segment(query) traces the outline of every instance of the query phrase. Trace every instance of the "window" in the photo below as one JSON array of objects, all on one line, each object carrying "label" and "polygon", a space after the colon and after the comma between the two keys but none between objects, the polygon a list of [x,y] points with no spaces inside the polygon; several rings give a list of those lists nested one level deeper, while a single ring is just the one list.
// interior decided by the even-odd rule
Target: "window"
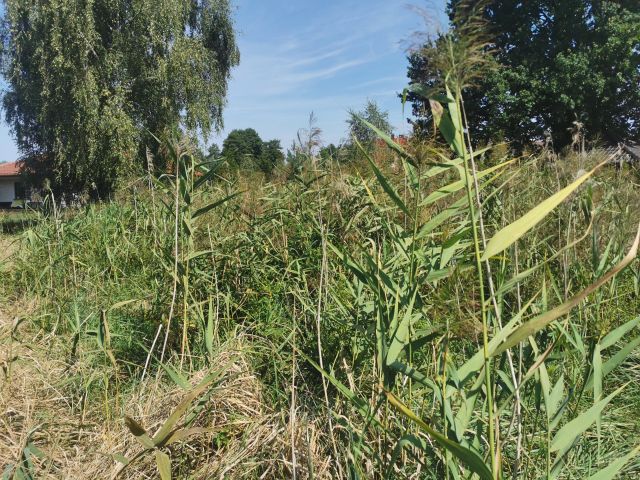
[{"label": "window", "polygon": [[25,198],[25,190],[24,185],[20,182],[15,182],[14,185],[14,197],[15,199],[24,200]]}]

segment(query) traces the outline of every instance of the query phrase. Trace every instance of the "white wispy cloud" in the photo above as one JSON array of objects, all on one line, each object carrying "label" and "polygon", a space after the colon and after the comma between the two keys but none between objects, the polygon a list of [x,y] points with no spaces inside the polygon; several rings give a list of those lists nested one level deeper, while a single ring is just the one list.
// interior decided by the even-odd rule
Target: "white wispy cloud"
[{"label": "white wispy cloud", "polygon": [[265,138],[280,138],[287,146],[299,127],[304,126],[312,109],[317,114],[327,142],[336,142],[345,135],[345,121],[348,109],[361,107],[367,99],[375,100],[391,113],[391,121],[398,130],[405,131],[406,124],[397,95],[406,84],[406,41],[422,21],[406,7],[406,0],[326,0],[320,8],[314,0],[298,0],[293,7],[284,0],[240,0],[239,26],[244,32],[240,39],[242,63],[234,72],[225,119],[226,129],[253,127]]}]

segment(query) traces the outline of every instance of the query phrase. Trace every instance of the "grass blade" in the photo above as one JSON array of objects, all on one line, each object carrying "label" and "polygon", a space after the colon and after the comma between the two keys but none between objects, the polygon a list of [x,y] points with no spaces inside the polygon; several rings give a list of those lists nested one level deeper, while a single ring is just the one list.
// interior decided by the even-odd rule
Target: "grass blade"
[{"label": "grass blade", "polygon": [[181,441],[195,435],[200,435],[214,432],[217,430],[214,428],[201,428],[197,427],[195,428],[181,429],[172,432],[168,437],[162,446],[167,446]]},{"label": "grass blade", "polygon": [[373,170],[375,175],[379,182],[382,187],[387,194],[393,201],[408,217],[412,217],[411,213],[407,207],[393,187],[371,158],[364,148],[360,146],[361,151],[364,153],[367,160]]},{"label": "grass blade", "polygon": [[606,164],[609,160],[601,163],[589,172],[585,174],[535,207],[519,219],[502,229],[491,238],[483,255],[482,260],[484,261],[502,252],[518,240],[539,223],[553,210],[576,190],[585,182],[601,167]]},{"label": "grass blade", "polygon": [[[622,348],[613,356],[603,363],[602,368],[602,376],[604,378],[622,363],[628,356],[632,352],[640,345],[640,337],[637,337]],[[594,379],[592,374],[584,387],[589,390],[593,385]]]},{"label": "grass blade", "polygon": [[171,462],[169,456],[163,452],[156,450],[155,453],[156,461],[161,480],[172,480],[171,467]]},{"label": "grass blade", "polygon": [[169,365],[167,364],[160,364],[175,384],[184,390],[189,390],[191,386],[188,380],[181,374]]},{"label": "grass blade", "polygon": [[[603,380],[602,361],[600,345],[596,343],[593,356],[593,376],[594,380],[593,385],[593,393],[594,405],[601,400],[603,384]],[[596,420],[598,439],[600,439],[601,431],[601,422],[602,418],[601,414],[598,414]]]},{"label": "grass blade", "polygon": [[197,210],[192,216],[192,219],[195,219],[204,214],[220,206],[244,192],[236,192],[220,200],[213,202],[210,204]]},{"label": "grass blade", "polygon": [[361,122],[368,127],[382,140],[393,150],[397,153],[402,157],[406,159],[410,159],[410,155],[396,142],[388,135],[366,120],[358,116],[358,118]]},{"label": "grass blade", "polygon": [[129,430],[144,447],[148,449],[154,448],[154,444],[152,440],[148,435],[145,429],[131,417],[125,415],[125,424]]},{"label": "grass blade", "polygon": [[601,278],[566,302],[553,309],[542,314],[536,317],[522,325],[515,331],[509,337],[492,355],[496,357],[547,326],[554,320],[570,312],[572,309],[629,265],[635,259],[637,255],[640,242],[640,224],[632,247],[622,261]]},{"label": "grass blade", "polygon": [[602,411],[610,402],[617,395],[625,388],[626,384],[614,392],[604,399],[598,402],[583,413],[562,427],[555,435],[550,447],[552,452],[566,449],[583,433],[594,423],[600,415]]},{"label": "grass blade", "polygon": [[210,297],[208,308],[208,315],[205,333],[205,346],[211,358],[213,357],[214,349],[213,350],[214,328],[214,316],[213,301]]},{"label": "grass blade", "polygon": [[182,416],[187,410],[193,401],[208,388],[216,376],[214,375],[210,375],[198,386],[193,389],[178,405],[174,411],[165,422],[153,438],[153,442],[156,446],[164,443]]},{"label": "grass blade", "polygon": [[409,341],[409,330],[411,326],[415,321],[416,317],[414,313],[413,309],[417,294],[417,289],[415,289],[411,297],[410,302],[402,319],[395,330],[386,354],[385,363],[388,366],[394,363],[399,359],[400,355],[407,345]]},{"label": "grass blade", "polygon": [[626,464],[633,458],[637,456],[640,452],[640,445],[626,455],[622,457],[616,459],[603,469],[590,476],[587,480],[613,480]]},{"label": "grass blade", "polygon": [[384,391],[387,398],[390,403],[397,411],[410,420],[418,425],[422,429],[437,443],[456,457],[483,480],[494,480],[490,470],[479,455],[473,451],[451,440],[428,425],[399,400],[392,392]]},{"label": "grass blade", "polygon": [[636,327],[640,322],[640,315],[638,317],[625,323],[608,334],[600,341],[601,352],[612,346],[616,344],[625,335]]}]

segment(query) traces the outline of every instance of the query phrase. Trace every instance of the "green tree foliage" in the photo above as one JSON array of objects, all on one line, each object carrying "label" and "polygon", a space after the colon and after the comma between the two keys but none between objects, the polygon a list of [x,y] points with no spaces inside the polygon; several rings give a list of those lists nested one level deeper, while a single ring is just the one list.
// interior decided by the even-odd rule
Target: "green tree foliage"
[{"label": "green tree foliage", "polygon": [[221,157],[222,153],[220,148],[217,144],[213,143],[208,149],[207,154],[204,158],[206,162],[211,162],[217,160]]},{"label": "green tree foliage", "polygon": [[356,111],[350,110],[347,122],[350,138],[355,139],[364,146],[371,146],[377,137],[376,133],[361,120],[365,120],[376,127],[383,132],[390,135],[393,129],[389,121],[389,113],[381,110],[375,101],[368,100],[362,111]]},{"label": "green tree foliage", "polygon": [[238,129],[231,131],[223,143],[222,155],[229,165],[236,168],[251,168],[260,157],[262,153],[263,142],[258,133],[252,128],[246,129]]},{"label": "green tree foliage", "polygon": [[[640,140],[640,8],[640,2],[628,0],[532,0],[524,2],[515,0],[490,0],[485,2],[481,13],[492,42],[486,48],[493,50],[501,68],[487,72],[466,91],[465,105],[471,122],[477,129],[475,133],[482,139],[506,139],[520,145],[542,138],[549,132],[556,146],[561,147],[570,143],[574,122],[582,123],[586,134],[591,138],[600,137],[608,141],[631,139]],[[445,45],[444,34],[429,42],[419,51],[409,57],[409,77],[412,83],[422,83],[431,88],[443,80],[437,60],[439,53]],[[454,40],[465,10],[469,8],[469,2],[450,0],[449,9]],[[415,115],[419,117],[418,130],[429,120],[428,105],[414,96],[410,96]]]},{"label": "green tree foliage", "polygon": [[301,173],[304,165],[308,160],[307,156],[303,154],[301,150],[298,146],[296,142],[294,141],[291,146],[291,147],[287,149],[285,162],[288,167],[291,178]]},{"label": "green tree foliage", "polygon": [[337,160],[340,154],[341,147],[335,145],[332,143],[327,146],[321,147],[319,154],[320,158],[325,162],[332,160]]},{"label": "green tree foliage", "polygon": [[282,151],[280,140],[272,140],[264,143],[263,142],[261,155],[258,160],[258,167],[264,174],[272,174],[276,168],[283,165],[285,157]]},{"label": "green tree foliage", "polygon": [[112,191],[121,173],[144,163],[146,148],[154,145],[151,134],[160,135],[179,127],[206,137],[211,131],[221,128],[230,70],[239,60],[229,0],[89,0],[5,0],[2,55],[4,76],[9,85],[3,100],[4,111],[15,136],[26,167],[36,185],[45,178],[49,179],[53,188],[64,193],[88,191],[104,194]]},{"label": "green tree foliage", "polygon": [[230,167],[238,169],[258,170],[266,174],[271,174],[277,166],[282,165],[285,157],[282,151],[280,140],[271,140],[264,143],[256,131],[251,128],[247,129],[238,129],[231,131],[223,143],[223,147],[221,155]]}]

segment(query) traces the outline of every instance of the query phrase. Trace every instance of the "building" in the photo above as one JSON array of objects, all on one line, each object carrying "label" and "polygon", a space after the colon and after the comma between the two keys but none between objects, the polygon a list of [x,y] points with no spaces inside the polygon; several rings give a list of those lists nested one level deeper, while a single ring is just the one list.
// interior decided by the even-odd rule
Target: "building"
[{"label": "building", "polygon": [[8,208],[14,206],[18,206],[19,201],[25,199],[25,190],[20,178],[19,167],[17,161],[12,163],[0,163],[0,208]]},{"label": "building", "polygon": [[[391,135],[391,138],[394,142],[402,147],[405,147],[409,145],[409,138],[405,135]],[[377,138],[376,141],[376,146],[380,147],[381,148],[385,147],[387,145],[385,141],[381,138]]]},{"label": "building", "polygon": [[618,143],[617,146],[611,146],[604,148],[604,152],[611,157],[610,164],[614,165],[617,168],[621,168],[623,164],[640,165],[640,145],[633,143]]},{"label": "building", "polygon": [[630,157],[630,161],[634,163],[640,162],[640,145],[633,143],[621,144],[622,150]]}]

